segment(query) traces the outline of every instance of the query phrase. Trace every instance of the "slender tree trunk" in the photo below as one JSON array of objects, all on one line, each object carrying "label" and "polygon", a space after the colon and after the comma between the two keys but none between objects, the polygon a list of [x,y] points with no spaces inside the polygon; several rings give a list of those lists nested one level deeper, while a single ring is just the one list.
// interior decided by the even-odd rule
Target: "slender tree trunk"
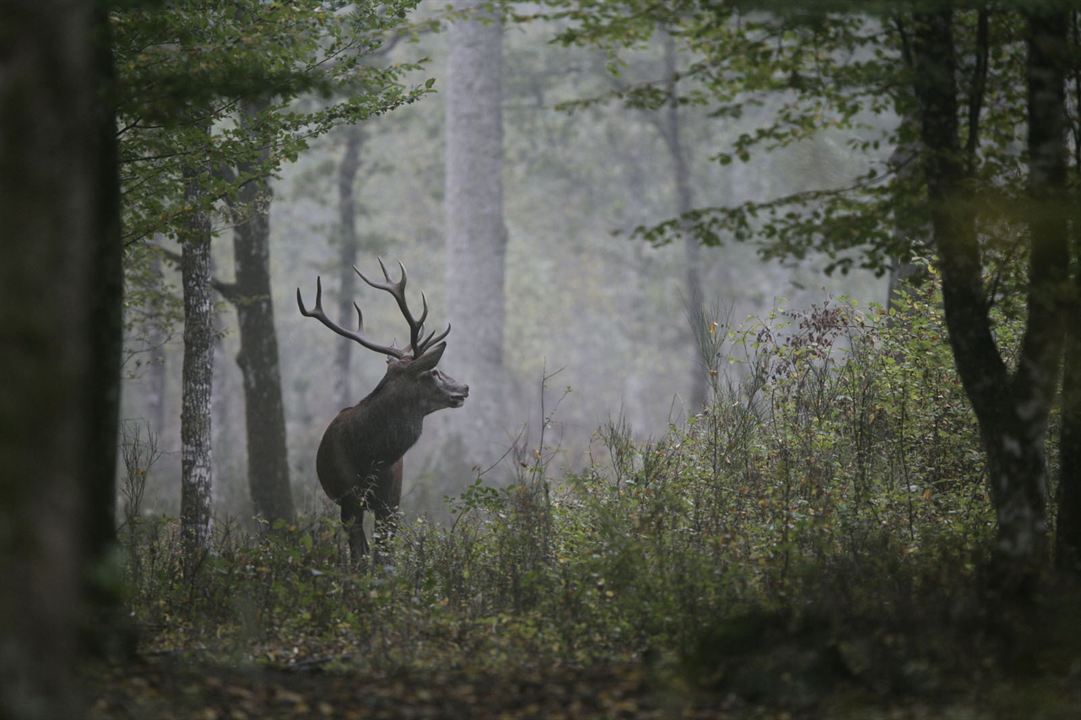
[{"label": "slender tree trunk", "polygon": [[946,322],[953,354],[962,383],[974,409],[987,455],[992,498],[998,521],[997,554],[1004,563],[1003,583],[1023,591],[1045,562],[1048,543],[1045,493],[1047,468],[1044,450],[1048,414],[1055,389],[1063,336],[1061,298],[1068,258],[1065,235],[1064,173],[1062,49],[1066,24],[1064,18],[1029,16],[1028,71],[1031,242],[1027,320],[1016,372],[1011,375],[994,342],[982,278],[981,256],[975,228],[974,204],[958,137],[958,110],[951,10],[917,17],[915,37],[915,90],[920,106],[925,175],[928,186],[932,231],[940,261]]},{"label": "slender tree trunk", "polygon": [[121,287],[118,279],[120,248],[117,168],[110,89],[111,66],[107,23],[94,4],[48,0],[0,8],[0,25],[6,32],[0,72],[0,225],[5,229],[0,275],[0,372],[5,381],[0,409],[0,463],[5,480],[0,489],[0,716],[18,718],[76,717],[80,712],[70,682],[81,630],[100,621],[100,588],[88,584],[113,536],[113,517]]},{"label": "slender tree trunk", "polygon": [[[352,267],[357,263],[358,243],[356,228],[356,179],[360,164],[360,153],[364,139],[363,130],[358,126],[352,126],[345,129],[345,151],[339,167],[338,179],[340,232],[339,237],[339,263],[340,275],[339,318],[347,318],[352,315],[357,279]],[[351,379],[351,362],[353,342],[341,342],[336,344],[335,368],[336,372],[336,383],[335,392],[342,408],[355,404],[357,400],[353,395]]]},{"label": "slender tree trunk", "polygon": [[[229,297],[237,311],[240,345],[237,361],[243,375],[244,387],[249,486],[255,513],[269,520],[294,518],[294,509],[290,487],[284,407],[282,395],[278,346],[274,320],[270,275],[270,244],[269,209],[271,190],[266,179],[249,181],[240,195],[242,217],[236,225],[234,235],[235,285]],[[266,102],[243,102],[241,113],[245,122],[250,122],[267,108]],[[240,168],[241,175],[252,168]]]},{"label": "slender tree trunk", "polygon": [[[181,452],[182,475],[181,484],[181,532],[187,572],[191,572],[202,553],[209,547],[211,527],[212,467],[211,403],[213,370],[213,319],[211,297],[211,221],[204,211],[197,210],[181,239],[182,253],[181,267],[184,308],[184,351],[182,377]],[[207,168],[190,168],[186,173],[185,200],[198,207]]]},{"label": "slender tree trunk", "polygon": [[[236,438],[235,425],[232,421],[233,398],[238,395],[235,382],[231,382],[229,362],[225,347],[226,317],[227,309],[216,303],[212,308],[212,348],[213,382],[211,390],[211,446],[213,450],[213,475],[217,480],[212,487],[211,506],[220,509],[227,508],[226,501],[235,489],[224,487],[226,483],[236,483],[236,468],[240,466],[237,461],[242,452]],[[211,260],[212,287],[220,272],[212,255]]]},{"label": "slender tree trunk", "polygon": [[[892,260],[888,276],[887,309],[894,308],[902,295],[909,292],[913,281],[919,280],[924,273],[920,267],[910,261],[901,259],[895,256]],[[889,166],[903,186],[911,183],[918,170],[917,160],[919,156],[920,149],[918,141],[912,140],[898,145],[890,156]],[[913,237],[914,230],[909,224],[899,219],[895,222],[895,234],[899,245],[914,246],[923,238],[923,233],[918,237]],[[915,125],[917,121],[913,118],[905,118],[903,122],[906,126],[910,124]]]},{"label": "slender tree trunk", "polygon": [[[485,462],[506,450],[503,430],[507,384],[503,363],[504,315],[504,274],[507,238],[503,217],[502,162],[503,158],[502,95],[502,25],[495,17],[486,23],[471,19],[454,23],[448,32],[449,52],[445,96],[446,110],[446,155],[447,307],[454,330],[449,347],[454,363],[470,368],[463,379],[475,390],[455,421],[454,428],[462,434],[467,460]],[[455,3],[455,9],[481,13],[484,4],[470,0]]]},{"label": "slender tree trunk", "polygon": [[[147,342],[150,350],[150,357],[147,370],[146,391],[146,408],[148,427],[155,437],[161,437],[164,432],[165,421],[166,365],[167,354],[165,348],[167,333],[161,318],[161,303],[155,302],[146,310],[155,318],[149,322]],[[163,279],[160,258],[155,256],[152,261],[151,270],[152,276],[159,281]],[[155,243],[161,245],[159,238]]]},{"label": "slender tree trunk", "polygon": [[[700,273],[701,247],[698,240],[684,222],[683,231],[686,295],[685,299],[690,327],[691,357],[696,359],[692,364],[690,403],[691,410],[697,412],[707,405],[709,398],[709,382],[705,358],[700,357],[704,349],[700,341],[707,321]],[[671,35],[666,33],[664,39],[664,54],[666,83],[669,99],[663,113],[662,130],[673,165],[673,175],[677,216],[682,217],[693,209],[694,202],[686,151],[683,145],[681,121],[678,103],[676,97],[677,63],[675,40]]]}]

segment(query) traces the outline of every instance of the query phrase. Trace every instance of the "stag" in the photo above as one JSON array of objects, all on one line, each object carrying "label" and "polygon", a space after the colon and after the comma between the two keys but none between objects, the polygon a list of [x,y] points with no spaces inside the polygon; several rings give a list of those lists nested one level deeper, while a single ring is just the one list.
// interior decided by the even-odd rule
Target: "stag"
[{"label": "stag", "polygon": [[424,335],[424,323],[429,312],[425,295],[421,294],[423,308],[419,318],[414,318],[408,306],[405,293],[407,274],[402,262],[400,279],[394,283],[381,259],[379,263],[386,282],[371,281],[354,266],[356,274],[371,287],[388,292],[395,300],[409,326],[410,344],[406,349],[373,343],[363,335],[363,315],[356,302],[357,328],[355,332],[343,328],[326,317],[321,304],[321,278],[317,278],[317,290],[314,308],[310,311],[306,308],[298,287],[297,300],[301,315],[314,318],[336,333],[369,349],[387,356],[386,374],[371,393],[354,406],[341,410],[326,429],[317,451],[316,470],[322,489],[341,508],[341,519],[347,531],[352,559],[357,562],[368,553],[369,546],[362,526],[364,510],[369,509],[375,516],[375,538],[387,538],[393,532],[401,496],[403,455],[420,438],[424,416],[441,409],[461,407],[468,395],[468,386],[459,383],[436,368],[444,352],[450,325],[441,333]]}]

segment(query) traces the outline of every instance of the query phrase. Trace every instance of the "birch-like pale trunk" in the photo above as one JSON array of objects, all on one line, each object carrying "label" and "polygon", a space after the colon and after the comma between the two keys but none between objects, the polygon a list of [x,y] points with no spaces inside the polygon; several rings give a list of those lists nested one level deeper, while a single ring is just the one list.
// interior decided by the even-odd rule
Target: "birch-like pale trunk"
[{"label": "birch-like pale trunk", "polygon": [[[507,447],[505,396],[508,387],[503,366],[504,317],[504,275],[507,235],[503,217],[502,164],[503,160],[502,93],[502,26],[497,17],[484,22],[473,18],[453,23],[448,32],[449,51],[445,89],[446,133],[445,210],[447,240],[447,308],[453,328],[445,364],[473,389],[468,402],[456,414],[452,427],[463,439],[465,458],[470,463],[484,462],[499,456]],[[483,14],[484,3],[469,0],[453,3],[456,10]]]},{"label": "birch-like pale trunk", "polygon": [[[211,406],[213,370],[213,320],[211,296],[211,227],[209,218],[203,211],[197,211],[180,239],[182,248],[181,268],[184,311],[181,430],[181,536],[187,571],[191,572],[199,558],[209,548],[211,528],[212,466]],[[199,170],[193,168],[186,173],[185,197],[187,201],[199,207],[201,191]]]}]

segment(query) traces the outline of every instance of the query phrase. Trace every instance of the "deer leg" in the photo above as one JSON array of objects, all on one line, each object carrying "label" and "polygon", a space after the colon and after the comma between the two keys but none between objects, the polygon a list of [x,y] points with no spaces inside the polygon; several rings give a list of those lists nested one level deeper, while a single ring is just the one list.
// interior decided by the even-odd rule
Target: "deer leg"
[{"label": "deer leg", "polygon": [[348,535],[351,560],[356,566],[368,553],[368,543],[363,527],[363,518],[364,506],[360,498],[354,493],[349,493],[340,500],[341,514],[341,519]]},{"label": "deer leg", "polygon": [[403,461],[399,458],[380,478],[373,497],[371,506],[375,517],[375,536],[374,541],[377,545],[385,548],[396,532],[398,524],[400,499],[401,495]]}]

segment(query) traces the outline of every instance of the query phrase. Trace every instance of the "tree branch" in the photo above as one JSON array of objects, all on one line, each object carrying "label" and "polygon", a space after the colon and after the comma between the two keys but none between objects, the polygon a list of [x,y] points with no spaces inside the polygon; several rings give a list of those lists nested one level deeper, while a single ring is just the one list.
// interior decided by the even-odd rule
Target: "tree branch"
[{"label": "tree branch", "polygon": [[[211,285],[224,299],[232,304],[236,304],[242,299],[236,283],[228,283],[211,276]],[[179,267],[182,260],[182,254],[156,245],[152,246],[162,254],[162,256]]]}]

